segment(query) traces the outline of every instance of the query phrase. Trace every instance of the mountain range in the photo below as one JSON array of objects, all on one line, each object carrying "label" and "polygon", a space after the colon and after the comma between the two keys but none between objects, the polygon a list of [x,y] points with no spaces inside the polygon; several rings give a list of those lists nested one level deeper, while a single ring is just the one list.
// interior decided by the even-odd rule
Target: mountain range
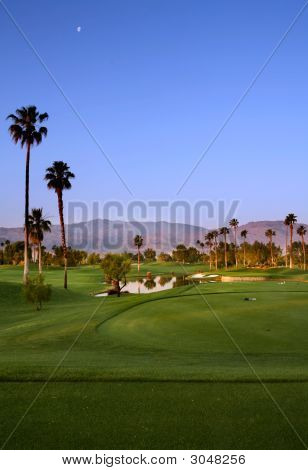
[{"label": "mountain range", "polygon": [[[130,251],[134,249],[133,240],[135,235],[140,234],[144,237],[144,248],[151,247],[158,252],[162,251],[169,252],[180,243],[195,246],[198,239],[203,240],[205,235],[209,230],[202,227],[180,223],[172,223],[163,221],[155,222],[136,222],[114,221],[103,219],[96,219],[91,221],[72,224],[66,226],[67,240],[68,244],[74,248],[100,252],[112,251],[117,252],[126,250]],[[244,229],[248,231],[247,240],[250,244],[256,240],[267,242],[265,235],[266,229],[273,229],[276,233],[273,241],[284,249],[286,228],[283,221],[257,221],[238,226],[238,242],[241,243],[240,232]],[[23,228],[10,228],[0,227],[0,242],[8,239],[12,242],[23,239]],[[60,225],[53,225],[50,233],[45,233],[44,244],[49,251],[53,245],[60,245]],[[301,224],[296,224],[294,231],[294,240],[299,239],[295,229]],[[233,241],[233,234],[230,228],[230,241]]]}]

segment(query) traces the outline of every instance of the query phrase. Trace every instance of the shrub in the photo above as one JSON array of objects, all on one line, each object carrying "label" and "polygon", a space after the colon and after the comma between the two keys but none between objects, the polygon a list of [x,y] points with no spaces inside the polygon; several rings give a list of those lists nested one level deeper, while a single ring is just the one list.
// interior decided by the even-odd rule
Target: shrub
[{"label": "shrub", "polygon": [[23,288],[23,293],[25,298],[27,302],[31,303],[37,307],[35,308],[39,311],[42,307],[42,303],[50,300],[51,294],[51,285],[45,284],[43,275],[39,275],[33,279],[29,278],[27,284]]}]

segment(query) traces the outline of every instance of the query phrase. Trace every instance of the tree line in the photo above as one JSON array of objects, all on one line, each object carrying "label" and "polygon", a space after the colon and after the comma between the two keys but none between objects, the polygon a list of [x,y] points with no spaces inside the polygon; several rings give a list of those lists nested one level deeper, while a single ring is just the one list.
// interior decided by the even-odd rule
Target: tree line
[{"label": "tree line", "polygon": [[[263,265],[274,267],[283,264],[292,269],[295,264],[306,270],[306,249],[305,236],[307,232],[305,226],[301,225],[297,228],[296,232],[300,239],[300,242],[294,240],[294,227],[297,222],[297,216],[291,212],[285,217],[284,224],[286,228],[285,237],[285,252],[283,260],[281,247],[275,245],[274,240],[276,233],[274,229],[267,229],[264,234],[268,240],[267,244],[257,241],[251,244],[247,243],[248,230],[245,229],[240,232],[240,238],[242,242],[238,246],[238,233],[239,221],[235,218],[231,219],[229,223],[229,228],[225,226],[217,230],[209,231],[204,237],[204,241],[197,240],[197,244],[202,250],[207,249],[208,253],[207,257],[211,269],[214,264],[216,268],[223,265],[226,269],[231,265],[237,268],[239,264],[244,267],[248,266]],[[228,244],[226,240],[232,230],[233,241]]]}]

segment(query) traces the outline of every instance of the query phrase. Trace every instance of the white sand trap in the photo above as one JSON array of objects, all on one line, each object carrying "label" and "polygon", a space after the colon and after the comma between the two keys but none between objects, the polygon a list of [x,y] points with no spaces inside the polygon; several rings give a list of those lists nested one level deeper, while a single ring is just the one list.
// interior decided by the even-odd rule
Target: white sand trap
[{"label": "white sand trap", "polygon": [[207,275],[203,273],[199,273],[189,276],[194,279],[198,279],[211,278],[215,278],[220,276],[216,274],[211,274]]},{"label": "white sand trap", "polygon": [[108,296],[108,293],[106,292],[104,293],[100,293],[95,295],[95,297],[103,297]]}]

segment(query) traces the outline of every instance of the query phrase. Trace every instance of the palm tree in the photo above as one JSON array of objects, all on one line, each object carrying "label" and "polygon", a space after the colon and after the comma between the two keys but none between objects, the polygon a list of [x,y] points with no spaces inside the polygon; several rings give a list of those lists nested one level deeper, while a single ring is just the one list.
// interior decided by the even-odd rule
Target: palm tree
[{"label": "palm tree", "polygon": [[230,232],[228,228],[226,227],[222,227],[220,230],[220,234],[223,235],[224,239],[224,253],[225,267],[227,270],[228,265],[227,258],[227,236],[229,233]]},{"label": "palm tree", "polygon": [[198,239],[196,242],[196,244],[200,246],[202,254],[203,254],[203,251],[205,244]]},{"label": "palm tree", "polygon": [[218,267],[218,263],[217,250],[217,238],[219,234],[220,233],[216,230],[213,230],[212,233],[214,241],[215,260],[215,268],[217,272]]},{"label": "palm tree", "polygon": [[285,266],[287,269],[288,265],[288,239],[289,225],[289,221],[287,216],[284,221],[284,225],[286,226],[286,230],[285,247]]},{"label": "palm tree", "polygon": [[212,232],[208,232],[205,236],[206,243],[206,247],[207,245],[209,249],[209,254],[210,270],[212,270],[212,253],[213,242],[214,236]]},{"label": "palm tree", "polygon": [[238,266],[237,249],[237,230],[239,223],[239,222],[237,219],[233,218],[234,219],[230,220],[229,224],[234,230],[234,249],[235,255],[236,269]]},{"label": "palm tree", "polygon": [[58,199],[58,206],[61,229],[62,246],[64,259],[64,288],[67,289],[67,250],[66,241],[64,220],[63,211],[63,190],[67,190],[71,189],[71,184],[70,179],[75,178],[75,175],[70,171],[70,167],[63,161],[54,161],[52,166],[46,169],[45,180],[47,181],[47,185],[48,189],[52,189],[56,192]]},{"label": "palm tree", "polygon": [[288,225],[289,226],[290,234],[290,264],[289,266],[291,270],[293,267],[293,233],[294,225],[297,221],[297,217],[295,214],[291,213],[289,213],[286,217],[285,221],[289,222],[285,225]]},{"label": "palm tree", "polygon": [[43,217],[43,211],[42,207],[37,209],[32,209],[31,213],[29,216],[29,234],[32,239],[38,247],[39,274],[42,274],[42,242],[44,238],[44,232],[51,232],[51,222]]},{"label": "palm tree", "polygon": [[24,268],[23,281],[25,285],[27,282],[29,271],[28,246],[29,242],[29,183],[30,161],[30,155],[31,149],[34,144],[38,145],[42,142],[42,138],[47,136],[47,128],[39,125],[49,117],[47,113],[40,114],[35,106],[28,106],[16,110],[15,114],[11,114],[6,117],[12,121],[12,123],[9,128],[9,132],[15,144],[20,143],[21,148],[26,147],[26,166],[25,189],[25,208],[24,231]]},{"label": "palm tree", "polygon": [[271,259],[271,266],[275,265],[274,264],[273,253],[273,237],[276,236],[276,232],[274,230],[270,229],[269,229],[265,231],[265,235],[269,240],[270,249]]},{"label": "palm tree", "polygon": [[300,225],[297,230],[297,234],[301,237],[302,246],[303,256],[303,269],[306,270],[306,254],[305,241],[304,236],[305,236],[307,232],[306,228],[302,225]]},{"label": "palm tree", "polygon": [[137,248],[138,254],[138,273],[140,270],[140,248],[142,247],[143,243],[143,237],[140,235],[136,235],[134,239],[134,244]]},{"label": "palm tree", "polygon": [[244,239],[243,246],[243,252],[244,258],[243,263],[244,261],[244,268],[246,265],[246,240],[248,233],[248,231],[244,229],[245,230],[242,230],[240,234],[242,239]]}]

